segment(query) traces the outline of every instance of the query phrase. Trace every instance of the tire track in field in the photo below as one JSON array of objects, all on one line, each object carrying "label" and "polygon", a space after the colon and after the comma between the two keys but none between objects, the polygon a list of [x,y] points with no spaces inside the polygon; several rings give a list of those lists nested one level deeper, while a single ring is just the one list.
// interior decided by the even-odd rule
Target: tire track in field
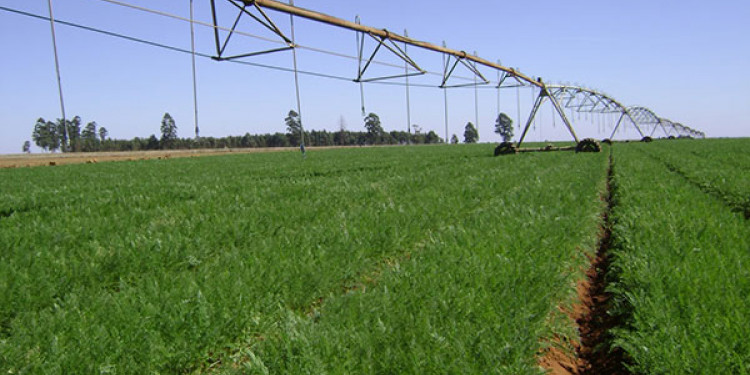
[{"label": "tire track in field", "polygon": [[705,194],[709,195],[719,200],[727,207],[733,211],[742,214],[746,220],[750,220],[750,201],[740,202],[733,200],[723,191],[710,185],[697,180],[691,177],[676,165],[668,161],[662,159],[650,152],[642,151],[642,152],[667,168],[670,172],[675,173],[691,185],[695,186]]},{"label": "tire track in field", "polygon": [[612,224],[610,215],[614,205],[612,180],[613,176],[613,157],[610,151],[605,191],[601,198],[607,203],[602,213],[602,220],[596,254],[592,257],[589,269],[585,272],[586,278],[578,282],[577,291],[579,302],[572,307],[572,311],[564,311],[575,322],[579,332],[580,342],[576,342],[563,337],[556,337],[553,341],[569,341],[576,353],[566,353],[562,350],[554,347],[550,348],[540,360],[540,364],[553,375],[630,374],[625,365],[627,360],[624,350],[612,345],[613,338],[610,330],[622,325],[622,317],[609,314],[612,295],[607,290],[611,260],[608,252],[612,245]]},{"label": "tire track in field", "polygon": [[[309,305],[295,311],[304,313],[307,317],[312,319],[316,323],[327,300],[327,299],[340,297],[352,293],[366,293],[368,288],[376,286],[384,273],[396,269],[403,263],[410,261],[413,256],[418,256],[429,244],[433,238],[433,233],[440,233],[447,229],[453,222],[447,221],[439,224],[432,228],[426,230],[424,236],[406,249],[397,250],[393,253],[382,258],[372,267],[361,271],[356,278],[343,281],[339,288],[328,295],[315,298]],[[485,208],[492,205],[492,200],[485,200],[479,207]],[[439,165],[438,163],[430,163],[426,165],[430,167]],[[548,167],[545,169],[550,169],[554,167]]]},{"label": "tire track in field", "polygon": [[[377,259],[373,265],[361,270],[354,278],[341,280],[340,284],[329,291],[315,298],[306,305],[289,308],[292,312],[305,317],[314,323],[317,323],[328,300],[341,297],[351,293],[366,293],[368,289],[377,286],[381,279],[383,274],[399,268],[401,264],[411,261],[412,257],[418,256],[433,240],[433,233],[444,231],[451,223],[444,222],[432,228],[426,229],[424,235],[405,249],[401,249]],[[243,356],[235,364],[225,360],[236,353],[209,353],[209,360],[197,365],[200,369],[199,373],[215,373],[220,372],[223,366],[236,366],[240,363],[251,361],[251,358]],[[445,166],[445,163],[430,162],[423,164],[420,168],[425,169],[438,166]],[[254,339],[258,341],[265,341],[269,337],[259,334]],[[346,171],[360,170],[358,168],[353,168]],[[328,177],[314,175],[308,177]],[[392,165],[386,168],[377,169],[392,169]],[[489,202],[481,206],[489,206]],[[338,174],[332,172],[332,177]]]},{"label": "tire track in field", "polygon": [[[432,235],[444,231],[453,223],[446,219],[442,223],[438,223],[432,228],[425,230],[424,236],[405,248],[397,250],[376,260],[373,265],[362,270],[353,278],[344,280],[337,286],[310,301],[307,305],[297,306],[289,310],[301,317],[309,318],[312,323],[317,324],[323,313],[325,306],[330,300],[354,293],[366,293],[380,283],[384,274],[399,269],[402,264],[412,261],[412,258],[418,257],[434,240]],[[198,373],[218,373],[222,367],[238,365],[252,360],[249,356],[241,356],[233,362],[226,360],[238,352],[232,353],[210,353],[211,360],[199,365],[201,369]],[[493,204],[493,200],[489,199],[483,201],[478,207],[486,208]],[[546,171],[551,170],[560,166],[548,166],[538,171],[538,175],[544,175]],[[254,340],[262,341],[268,340],[271,335],[265,335],[257,334]],[[445,167],[446,163],[428,163],[427,166],[431,167],[440,165]],[[515,186],[511,191],[520,190],[522,186]]]}]

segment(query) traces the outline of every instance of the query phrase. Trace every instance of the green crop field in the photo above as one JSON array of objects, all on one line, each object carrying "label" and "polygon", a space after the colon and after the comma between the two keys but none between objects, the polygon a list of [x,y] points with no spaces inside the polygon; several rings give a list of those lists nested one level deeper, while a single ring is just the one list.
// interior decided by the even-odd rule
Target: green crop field
[{"label": "green crop field", "polygon": [[615,283],[611,286],[620,302],[619,311],[625,318],[625,325],[617,331],[617,342],[632,356],[636,373],[660,373],[683,374],[691,373],[744,374],[750,373],[750,278],[750,225],[743,215],[732,212],[741,201],[733,200],[744,192],[745,203],[750,190],[746,171],[743,176],[739,171],[750,167],[747,151],[750,141],[742,140],[692,141],[667,142],[652,145],[636,144],[616,149],[615,156],[616,199],[614,236],[616,245],[614,252]]},{"label": "green crop field", "polygon": [[577,340],[577,329],[564,312],[577,302],[577,286],[597,249],[602,230],[610,157],[614,160],[612,227],[613,274],[610,283],[623,324],[613,331],[615,343],[626,351],[631,369],[644,373],[695,373],[712,367],[727,373],[750,373],[750,330],[748,223],[743,214],[747,201],[748,140],[680,140],[608,145],[602,153],[547,152],[492,157],[493,145],[473,145],[340,149],[309,152],[306,159],[289,152],[0,170],[0,373],[260,373],[486,373],[525,374],[544,373],[539,357],[559,336]]}]

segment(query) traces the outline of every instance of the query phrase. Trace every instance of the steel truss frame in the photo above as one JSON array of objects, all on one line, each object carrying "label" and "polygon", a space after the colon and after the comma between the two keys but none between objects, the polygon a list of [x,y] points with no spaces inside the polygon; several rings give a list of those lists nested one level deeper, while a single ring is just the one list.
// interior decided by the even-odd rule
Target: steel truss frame
[{"label": "steel truss frame", "polygon": [[[365,32],[357,31],[358,53],[358,77],[353,81],[359,83],[370,82],[415,76],[422,75],[426,73],[407,53],[405,49],[400,47],[394,40],[387,36],[391,33],[384,29],[386,36],[376,35],[370,32]],[[406,72],[401,74],[363,79],[364,74],[373,61],[382,46],[384,47],[395,55],[407,65]],[[363,59],[365,44],[365,35],[369,35],[377,44],[369,58]],[[417,71],[416,72],[408,73],[408,65]],[[359,24],[359,18],[357,17],[357,24]],[[362,66],[363,60],[365,63],[364,67]]]},{"label": "steel truss frame", "polygon": [[[560,116],[563,122],[577,144],[580,141],[573,127],[565,113],[563,107],[557,97],[552,94],[548,86],[544,85],[541,89],[536,99],[521,136],[518,142],[517,147],[521,146],[529,129],[530,128],[539,109],[546,99],[549,99],[558,115]],[[539,83],[543,83],[540,79]]]},{"label": "steel truss frame", "polygon": [[[461,51],[461,55],[457,56],[449,54],[445,54],[446,59],[445,61],[442,82],[439,87],[442,88],[453,88],[466,87],[489,84],[490,82],[478,69],[475,63],[467,62],[467,52]],[[478,83],[476,82],[462,84],[448,85],[446,84],[454,72],[459,63],[460,63],[466,68],[477,78],[478,78],[482,81]],[[454,59],[453,63],[450,59]]]},{"label": "steel truss frame", "polygon": [[577,144],[580,141],[573,128],[573,127],[565,113],[564,109],[570,109],[571,111],[591,113],[620,113],[621,115],[610,138],[613,138],[618,128],[622,121],[626,117],[631,120],[640,134],[644,137],[644,134],[631,113],[630,109],[626,107],[613,98],[603,93],[594,90],[576,86],[556,85],[544,85],[539,94],[533,106],[525,127],[517,145],[517,148],[521,146],[530,127],[539,109],[544,102],[546,98],[549,98],[559,116],[560,116]]},{"label": "steel truss frame", "polygon": [[652,137],[657,128],[661,127],[667,137],[673,136],[672,132],[676,133],[678,136],[683,137],[687,136],[701,138],[705,138],[705,133],[695,130],[665,118],[658,117],[653,111],[646,107],[634,106],[629,108],[634,113],[635,120],[642,124],[651,125],[653,127],[651,134]]},{"label": "steel truss frame", "polygon": [[[520,147],[542,104],[549,99],[573,138],[578,143],[579,139],[564,109],[587,113],[621,113],[610,137],[614,137],[624,119],[630,120],[641,136],[646,137],[641,125],[654,126],[650,134],[653,135],[656,128],[660,126],[669,137],[669,128],[682,135],[701,136],[700,132],[658,117],[650,110],[644,107],[626,107],[610,96],[595,90],[570,85],[547,85],[539,78],[532,78],[515,69],[491,62],[478,56],[417,40],[382,29],[362,25],[357,17],[355,22],[348,21],[274,0],[226,0],[239,9],[239,13],[224,43],[220,42],[215,6],[215,0],[210,0],[214,19],[217,60],[227,60],[293,49],[297,47],[271,20],[263,10],[265,8],[354,31],[357,33],[358,61],[357,77],[352,81],[360,83],[400,78],[406,78],[427,73],[406,53],[406,46],[410,45],[441,53],[446,56],[440,89],[484,85],[491,83],[479,69],[479,65],[498,70],[499,76],[496,88],[523,87],[527,86],[539,89],[539,93],[536,98],[517,146]],[[288,45],[284,47],[227,57],[222,56],[225,49],[242,15],[247,15],[273,32]],[[375,57],[383,46],[405,63],[406,68],[403,74],[365,78],[365,74],[373,62]],[[473,74],[476,82],[463,84],[448,85],[449,80],[460,63]],[[373,39],[377,44],[369,55],[365,56],[365,34]],[[248,7],[257,10],[259,17],[248,11]],[[507,84],[509,78],[515,80],[516,84]],[[396,43],[404,43],[403,48]]]},{"label": "steel truss frame", "polygon": [[[284,13],[362,33],[368,34],[372,37],[382,41],[382,45],[386,45],[386,39],[393,47],[398,42],[445,54],[469,64],[465,66],[471,71],[479,73],[477,65],[485,66],[503,71],[515,77],[527,85],[543,87],[543,84],[524,74],[512,68],[506,67],[467,53],[413,39],[384,29],[380,29],[345,20],[314,11],[294,6],[274,0],[240,0],[245,4],[270,9]],[[401,50],[397,55],[404,51],[397,47],[396,51]],[[403,56],[408,57],[404,52]]]},{"label": "steel truss frame", "polygon": [[627,108],[632,112],[634,121],[641,125],[652,126],[652,130],[649,136],[653,137],[655,132],[657,128],[662,128],[666,136],[669,136],[669,133],[664,125],[662,119],[658,116],[651,110],[649,108],[637,106],[634,106]]},{"label": "steel truss frame", "polygon": [[[226,37],[222,43],[219,31],[220,27],[217,13],[216,0],[210,0],[215,43],[216,49],[216,55],[213,59],[219,61],[231,60],[290,50],[295,48],[295,44],[271,19],[262,8],[253,2],[243,2],[241,3],[236,0],[225,0],[238,9],[238,13]],[[272,49],[257,51],[231,56],[223,56],[227,46],[232,38],[243,15],[247,16],[266,28],[282,39],[286,46]],[[257,10],[259,16],[252,13],[248,8]]]},{"label": "steel truss frame", "polygon": [[671,122],[670,120],[662,119],[662,121],[668,121],[671,125],[673,129],[676,133],[678,137],[690,137],[705,138],[705,133],[693,129],[683,125],[681,123]]}]

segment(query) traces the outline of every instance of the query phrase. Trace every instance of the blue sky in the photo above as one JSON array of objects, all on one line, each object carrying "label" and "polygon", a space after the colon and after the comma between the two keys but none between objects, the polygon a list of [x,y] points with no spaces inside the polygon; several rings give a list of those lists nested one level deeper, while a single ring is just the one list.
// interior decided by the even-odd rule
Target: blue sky
[{"label": "blue sky", "polygon": [[[351,20],[359,14],[363,24],[400,33],[405,29],[414,38],[477,54],[550,82],[578,84],[606,92],[624,104],[648,106],[659,115],[707,133],[711,137],[750,136],[750,44],[750,2],[745,0],[705,1],[533,1],[408,1],[296,0],[296,5]],[[193,136],[191,56],[58,25],[57,36],[67,113],[106,127],[113,138],[146,137],[158,133],[161,117],[168,111],[176,120],[180,137]],[[29,138],[36,118],[54,119],[60,116],[49,23],[0,10],[0,128],[0,153],[17,153]],[[284,131],[283,120],[288,110],[296,107],[293,74],[201,58],[197,62],[201,136],[217,136]],[[153,15],[99,0],[53,0],[56,18],[188,49],[191,43],[188,23]],[[359,86],[351,81],[326,79],[302,75],[300,79],[304,127],[337,130],[342,116],[349,130],[363,130]],[[405,87],[368,84],[364,86],[366,111],[378,113],[386,130],[406,129]],[[300,45],[356,55],[355,33],[297,19],[297,41]],[[443,93],[442,89],[411,87],[412,123],[445,136]],[[299,50],[299,68],[353,79],[357,71],[356,61]],[[449,134],[461,135],[466,122],[475,120],[474,88],[448,90]],[[478,91],[480,141],[494,142],[500,139],[490,131],[498,110],[497,90],[483,88]],[[529,140],[570,139],[546,105]],[[610,118],[574,116],[578,136],[607,137]],[[122,0],[130,3],[188,17],[189,1]],[[0,0],[0,6],[47,15],[47,0]],[[412,56],[426,71],[441,71],[441,55],[412,48]],[[228,48],[242,53],[275,45],[239,35]],[[516,89],[506,89],[500,93],[500,110],[518,119]],[[214,49],[212,29],[196,26],[198,52],[212,54]],[[290,68],[293,62],[290,51],[247,60]],[[209,0],[195,0],[196,19],[210,23]],[[522,121],[528,114],[533,93],[528,89],[519,90]],[[271,36],[249,20],[244,20],[239,30],[265,36]],[[289,17],[268,11],[282,29],[289,30]],[[373,74],[398,74],[401,70],[376,65]],[[439,85],[440,77],[429,75],[411,82]],[[376,60],[399,63],[394,57],[380,51]],[[636,137],[632,129],[625,129],[621,137]],[[223,12],[225,26],[230,24],[232,14]],[[493,80],[496,73],[486,68],[483,73]]]}]

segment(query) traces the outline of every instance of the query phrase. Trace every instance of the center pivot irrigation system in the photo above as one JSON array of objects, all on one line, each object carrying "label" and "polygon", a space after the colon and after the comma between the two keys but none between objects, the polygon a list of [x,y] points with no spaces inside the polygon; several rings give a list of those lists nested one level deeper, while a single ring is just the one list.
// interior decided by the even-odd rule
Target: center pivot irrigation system
[{"label": "center pivot irrigation system", "polygon": [[[498,147],[497,154],[516,152],[520,147],[542,104],[549,99],[570,133],[577,145],[574,149],[578,151],[592,151],[591,140],[580,140],[563,109],[579,112],[610,114],[620,114],[619,118],[610,138],[614,137],[623,120],[629,120],[644,139],[649,139],[660,126],[667,136],[704,137],[703,133],[655,115],[652,110],[642,107],[626,107],[607,95],[594,90],[579,87],[547,84],[540,78],[532,78],[512,68],[460,51],[416,40],[392,32],[363,25],[358,20],[351,22],[321,13],[272,0],[226,0],[240,10],[225,41],[220,43],[219,31],[222,27],[218,22],[216,14],[216,0],[211,0],[217,53],[216,60],[228,60],[296,48],[292,38],[288,38],[272,21],[262,9],[266,8],[315,21],[355,31],[358,35],[358,75],[353,81],[360,83],[401,78],[407,78],[427,73],[406,53],[408,45],[444,54],[444,68],[439,88],[447,88],[486,85],[491,83],[480,71],[477,65],[497,70],[499,74],[496,87],[529,87],[539,89],[538,94],[521,136],[517,144],[505,143]],[[221,56],[240,19],[244,14],[272,31],[286,42],[288,46],[269,50],[250,52],[229,57]],[[404,74],[364,78],[365,73],[382,46],[406,63]],[[474,83],[447,84],[460,63],[475,77]],[[369,57],[364,56],[364,40],[366,35],[375,40],[377,44]],[[647,135],[642,128],[652,126],[651,132]],[[257,11],[258,15],[252,14],[251,9]],[[403,43],[403,48],[398,43]]]},{"label": "center pivot irrigation system", "polygon": [[[517,145],[506,141],[495,149],[495,155],[525,151],[542,151],[568,149],[579,151],[599,151],[598,141],[589,138],[580,140],[566,112],[592,114],[609,115],[618,118],[608,142],[614,138],[617,131],[623,123],[631,123],[644,140],[650,141],[660,127],[667,138],[684,137],[705,137],[704,133],[661,117],[646,107],[627,107],[608,95],[598,91],[577,86],[548,84],[540,78],[528,76],[517,69],[504,66],[465,52],[416,40],[387,30],[362,25],[358,17],[352,22],[314,11],[294,6],[293,0],[288,4],[272,0],[210,0],[211,24],[194,20],[193,0],[190,0],[190,19],[129,4],[116,0],[98,0],[105,2],[191,22],[191,50],[187,51],[88,27],[55,20],[52,14],[52,0],[48,0],[50,17],[31,16],[50,20],[54,50],[56,55],[55,30],[54,26],[56,22],[96,32],[192,54],[196,137],[198,136],[197,105],[197,89],[195,83],[195,56],[209,57],[217,61],[229,61],[294,72],[298,115],[302,118],[299,90],[299,74],[307,74],[325,78],[346,79],[348,78],[298,70],[296,49],[303,49],[345,57],[354,58],[358,64],[357,76],[349,79],[359,84],[362,101],[362,112],[365,113],[363,83],[402,84],[394,79],[405,79],[407,106],[407,117],[409,117],[409,77],[428,74],[440,76],[440,83],[433,85],[410,85],[445,89],[471,86],[475,87],[475,105],[478,109],[476,87],[492,85],[498,90],[498,102],[500,89],[526,87],[536,90],[534,103]],[[356,32],[357,39],[357,56],[351,56],[299,45],[295,41],[294,16]],[[576,143],[576,147],[562,148],[522,149],[521,146],[542,105],[547,99],[552,103],[554,115],[560,118]],[[235,35],[249,36],[280,44],[280,47],[229,54],[227,48]],[[408,53],[409,46],[443,54],[443,72],[427,72]],[[293,55],[293,70],[248,62],[241,59],[290,50]],[[214,33],[215,55],[196,53],[193,25],[212,27]],[[276,39],[264,38],[238,30],[241,19],[250,19],[274,34]],[[290,15],[290,33],[286,33],[267,15],[265,8]],[[228,3],[237,13],[230,25],[221,24],[216,2]],[[386,65],[402,68],[404,73],[372,77],[372,64]],[[378,52],[387,50],[404,65],[389,64],[374,60]],[[497,71],[497,82],[491,82],[482,73],[480,68],[488,68]],[[371,52],[365,52],[365,41],[371,39],[376,43]],[[471,73],[472,78],[460,77],[453,73],[460,67],[462,71]],[[445,94],[446,126],[446,142],[448,137],[447,114],[447,94]],[[64,120],[65,114],[60,83],[60,99]],[[26,13],[0,6],[2,10],[31,15]],[[472,82],[455,83],[456,78]],[[300,133],[305,131],[300,125]]]}]

